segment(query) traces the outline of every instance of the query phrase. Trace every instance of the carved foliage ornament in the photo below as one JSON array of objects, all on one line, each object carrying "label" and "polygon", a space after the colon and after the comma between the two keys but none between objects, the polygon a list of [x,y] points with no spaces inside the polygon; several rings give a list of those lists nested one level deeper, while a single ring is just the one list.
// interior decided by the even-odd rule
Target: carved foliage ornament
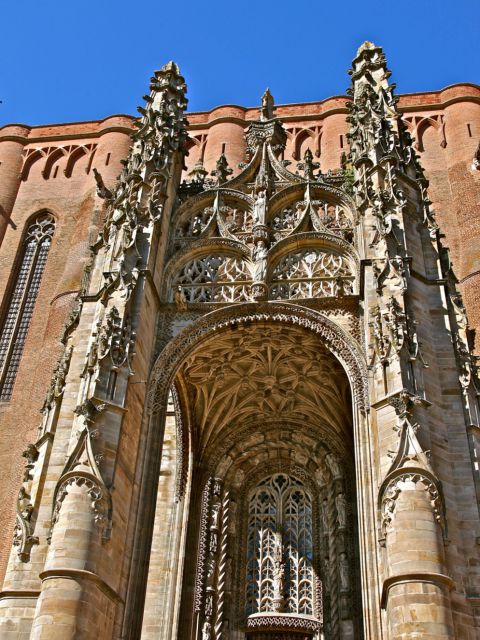
[{"label": "carved foliage ornament", "polygon": [[39,538],[33,535],[34,531],[34,524],[32,520],[34,509],[31,493],[32,489],[33,471],[39,452],[35,445],[30,444],[22,454],[27,460],[25,467],[23,483],[19,492],[17,500],[16,513],[16,519],[13,537],[13,545],[17,550],[18,557],[23,562],[28,562],[30,559],[30,553],[32,546],[39,543]]},{"label": "carved foliage ornament", "polygon": [[52,380],[51,380],[41,412],[46,414],[52,406],[54,401],[62,397],[64,390],[66,378],[68,371],[73,350],[73,346],[67,346],[61,356],[54,370]]}]

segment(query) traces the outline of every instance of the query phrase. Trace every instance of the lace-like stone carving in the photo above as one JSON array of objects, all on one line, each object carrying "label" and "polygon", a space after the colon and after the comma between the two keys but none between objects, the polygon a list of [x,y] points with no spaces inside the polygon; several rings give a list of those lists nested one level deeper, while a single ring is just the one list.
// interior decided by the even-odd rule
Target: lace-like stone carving
[{"label": "lace-like stone carving", "polygon": [[276,474],[259,483],[250,499],[249,506],[246,581],[246,614],[250,615],[263,612],[284,612],[313,615],[314,611],[314,588],[312,520],[312,498],[299,480],[284,474]]},{"label": "lace-like stone carving", "polygon": [[249,286],[252,276],[246,262],[240,258],[218,254],[192,259],[183,267],[174,280],[173,290],[177,290],[180,285],[187,302],[234,302],[245,301],[249,299]]},{"label": "lace-like stone carving", "polygon": [[337,295],[340,280],[341,282],[342,294],[352,293],[354,277],[352,269],[347,259],[343,256],[313,248],[308,248],[299,252],[289,253],[280,260],[274,269],[272,276],[272,283],[270,289],[270,294],[273,299],[289,299],[312,298]]}]

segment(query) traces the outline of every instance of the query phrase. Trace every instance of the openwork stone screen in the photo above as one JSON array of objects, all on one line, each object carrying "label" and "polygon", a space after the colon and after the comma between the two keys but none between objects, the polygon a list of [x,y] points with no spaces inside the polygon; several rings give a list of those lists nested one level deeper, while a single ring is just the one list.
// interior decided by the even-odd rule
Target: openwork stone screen
[{"label": "openwork stone screen", "polygon": [[282,258],[275,268],[272,275],[272,283],[270,291],[272,299],[313,298],[335,295],[338,287],[338,278],[341,278],[345,292],[351,293],[354,277],[347,259],[343,256],[313,248],[308,248],[302,251],[289,253]]},{"label": "openwork stone screen", "polygon": [[1,331],[0,336],[0,401],[6,401],[10,400],[26,337],[32,316],[55,227],[54,217],[46,213],[38,216],[28,227],[22,250],[22,256]]},{"label": "openwork stone screen", "polygon": [[258,613],[279,612],[314,615],[314,583],[312,529],[312,500],[300,481],[284,474],[276,474],[262,481],[255,490],[249,502],[246,589],[246,616]]},{"label": "openwork stone screen", "polygon": [[174,290],[180,285],[187,301],[188,302],[230,302],[245,301],[249,299],[249,288],[247,284],[251,282],[251,276],[246,263],[240,258],[219,254],[195,258],[187,263],[176,277]]}]

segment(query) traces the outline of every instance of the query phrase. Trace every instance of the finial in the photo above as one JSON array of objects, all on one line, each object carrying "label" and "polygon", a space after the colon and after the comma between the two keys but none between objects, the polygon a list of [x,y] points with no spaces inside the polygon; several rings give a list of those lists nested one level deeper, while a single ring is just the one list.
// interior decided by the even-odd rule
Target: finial
[{"label": "finial", "polygon": [[320,163],[316,162],[313,162],[313,155],[309,147],[305,152],[303,162],[298,163],[298,168],[304,172],[304,176],[306,180],[315,180],[314,171],[320,167]]},{"label": "finial", "polygon": [[161,71],[168,72],[170,71],[176,74],[176,75],[180,75],[180,71],[178,65],[173,61],[169,61],[162,67]]},{"label": "finial", "polygon": [[216,168],[210,173],[217,178],[217,184],[221,184],[227,181],[229,175],[233,174],[233,170],[229,167],[228,162],[225,155],[225,144],[222,145],[222,151],[220,156],[216,163]]},{"label": "finial", "polygon": [[[168,85],[172,89],[182,94],[186,94],[186,86],[185,81],[180,72],[179,66],[174,61],[168,61],[161,69],[154,71],[153,75],[151,79],[150,88],[151,91],[159,91],[166,88]],[[182,97],[182,109],[186,108],[187,101],[184,95]]]},{"label": "finial", "polygon": [[188,174],[189,182],[203,185],[208,174],[204,166],[202,158],[200,158],[196,163],[193,168]]},{"label": "finial", "polygon": [[364,41],[362,45],[358,48],[357,53],[357,57],[365,50],[369,49],[373,49],[377,48],[375,44],[370,41]]},{"label": "finial", "polygon": [[267,88],[262,97],[261,103],[260,116],[260,120],[264,121],[272,119],[274,116],[274,101],[273,97],[270,92],[269,88]]}]

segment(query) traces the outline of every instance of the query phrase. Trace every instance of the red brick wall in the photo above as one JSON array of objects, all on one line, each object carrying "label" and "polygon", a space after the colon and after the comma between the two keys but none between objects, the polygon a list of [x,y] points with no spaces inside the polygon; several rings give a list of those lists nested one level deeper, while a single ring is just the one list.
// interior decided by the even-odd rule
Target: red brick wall
[{"label": "red brick wall", "polygon": [[[0,547],[0,579],[2,579],[10,548],[14,521],[15,503],[23,471],[24,459],[20,456],[26,444],[35,440],[43,399],[61,348],[60,339],[89,255],[88,247],[97,235],[102,216],[101,203],[95,194],[95,184],[91,169],[93,165],[100,170],[108,184],[112,184],[121,169],[120,160],[127,155],[130,141],[128,132],[131,126],[131,118],[114,117],[102,122],[23,129],[27,136],[24,145],[9,141],[13,127],[0,129],[0,169],[2,173],[0,201],[10,216],[4,223],[5,234],[0,249],[0,291],[4,292],[12,276],[12,267],[20,247],[22,236],[29,219],[37,212],[47,208],[56,218],[56,227],[34,312],[28,333],[11,401],[0,403]],[[97,147],[90,168],[86,156],[79,158],[73,166],[71,177],[65,176],[67,157],[62,157],[55,163],[48,179],[42,176],[48,158],[41,157],[31,166],[27,180],[20,180],[22,151],[36,148],[75,147],[96,143]],[[106,166],[108,152],[110,157]]]}]

